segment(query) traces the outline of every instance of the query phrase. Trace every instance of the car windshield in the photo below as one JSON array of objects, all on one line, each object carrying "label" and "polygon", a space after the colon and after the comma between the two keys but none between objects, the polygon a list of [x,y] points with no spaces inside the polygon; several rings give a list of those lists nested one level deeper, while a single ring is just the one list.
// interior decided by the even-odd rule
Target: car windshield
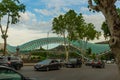
[{"label": "car windshield", "polygon": [[49,64],[51,61],[51,59],[47,59],[45,60],[44,60],[38,63],[39,64]]},{"label": "car windshield", "polygon": [[6,62],[6,59],[2,57],[0,57],[0,63]]},{"label": "car windshield", "polygon": [[17,73],[11,70],[5,69],[0,69],[0,80],[21,80],[22,79],[21,75],[20,75]]}]

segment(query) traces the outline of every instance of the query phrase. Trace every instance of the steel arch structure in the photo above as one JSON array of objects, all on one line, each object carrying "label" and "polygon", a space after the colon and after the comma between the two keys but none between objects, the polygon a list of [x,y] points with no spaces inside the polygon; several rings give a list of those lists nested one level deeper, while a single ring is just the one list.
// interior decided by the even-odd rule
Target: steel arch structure
[{"label": "steel arch structure", "polygon": [[[49,44],[55,43],[59,43],[63,44],[64,42],[64,40],[68,43],[68,39],[65,39],[62,37],[51,37],[47,38],[44,38],[38,39],[31,41],[28,42],[21,45],[19,45],[20,51],[30,51],[40,47],[41,46],[43,46]],[[87,43],[87,45],[86,42],[82,41],[71,41],[71,43],[70,41],[71,45],[77,48],[86,49],[91,48],[92,49],[92,53],[96,53],[97,54],[107,51],[111,50],[110,49],[108,44],[101,44]],[[8,51],[13,53],[16,52],[16,47],[18,46],[15,46],[7,45],[7,49]],[[83,43],[84,44],[86,44],[86,46],[87,47],[83,47]]]},{"label": "steel arch structure", "polygon": [[[60,37],[50,37],[48,38],[44,38],[38,39],[25,43],[21,45],[19,45],[20,52],[21,51],[28,51],[33,50],[41,46],[43,46],[49,44],[55,43],[59,43],[63,44],[64,42],[64,38]],[[7,50],[11,52],[15,52],[16,50],[16,46],[13,46],[7,45]],[[66,38],[65,40],[68,42]]]}]

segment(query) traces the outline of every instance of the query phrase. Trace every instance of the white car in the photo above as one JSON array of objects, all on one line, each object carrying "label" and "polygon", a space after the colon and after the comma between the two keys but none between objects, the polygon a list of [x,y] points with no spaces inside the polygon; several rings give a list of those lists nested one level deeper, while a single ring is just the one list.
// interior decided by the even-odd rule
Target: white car
[{"label": "white car", "polygon": [[108,64],[111,64],[113,62],[109,60],[105,62]]}]

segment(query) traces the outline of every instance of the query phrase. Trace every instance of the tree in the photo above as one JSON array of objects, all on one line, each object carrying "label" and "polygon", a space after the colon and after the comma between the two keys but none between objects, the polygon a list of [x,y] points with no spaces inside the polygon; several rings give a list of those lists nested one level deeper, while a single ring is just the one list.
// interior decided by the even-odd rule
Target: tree
[{"label": "tree", "polygon": [[[0,36],[3,38],[4,42],[4,50],[3,55],[6,55],[6,49],[7,43],[8,33],[7,35],[8,29],[10,24],[17,24],[15,23],[19,22],[20,15],[19,12],[25,12],[25,5],[20,3],[19,0],[2,0],[0,3],[0,27],[2,35]],[[6,27],[7,28],[3,29],[2,22],[5,16],[7,16],[6,21]]]},{"label": "tree", "polygon": [[66,38],[65,34],[66,30],[65,22],[64,15],[60,15],[59,17],[55,17],[53,20],[52,25],[52,29],[53,33],[55,33],[59,35],[59,34],[63,36],[64,38],[64,42],[66,55],[66,62],[68,59],[68,50],[66,46],[67,42],[66,44]]},{"label": "tree", "polygon": [[89,23],[87,24],[84,19],[81,13],[79,14],[78,14],[73,10],[69,10],[68,12],[63,15],[58,16],[60,17],[55,17],[53,20],[53,25],[52,29],[54,33],[59,34],[64,34],[64,38],[67,38],[65,37],[65,33],[67,34],[68,42],[69,40],[68,47],[65,47],[66,51],[66,61],[68,58],[68,53],[69,49],[70,41],[77,40],[81,41],[79,40],[83,39],[81,40],[86,40],[86,42],[89,40],[93,40],[94,38],[98,38],[100,36],[100,32],[96,31],[94,25],[91,23]]},{"label": "tree", "polygon": [[[89,0],[88,1],[89,7],[88,5],[89,8],[98,12],[101,11],[104,16],[105,16],[106,22],[110,31],[111,36],[109,42],[110,47],[112,51],[115,55],[117,60],[116,60],[118,65],[119,71],[120,69],[120,16],[119,15],[116,7],[115,4],[117,0]],[[95,3],[92,2],[94,1]]]},{"label": "tree", "polygon": [[[78,16],[76,12],[73,10],[69,10],[68,12],[63,15],[60,15],[60,16],[53,19],[53,27],[52,28],[53,32],[57,33],[58,34],[63,34],[64,38],[66,38],[65,34],[67,34],[67,36],[68,40],[71,41],[75,39],[76,38],[75,29],[78,23],[79,24],[83,24],[84,19],[83,18],[81,14]],[[66,60],[68,60],[68,56],[69,52],[68,53],[69,49],[69,45],[68,47],[66,47],[66,43],[64,40],[65,44],[64,42],[65,46],[66,54]],[[69,43],[70,46],[70,42],[69,41]]]}]

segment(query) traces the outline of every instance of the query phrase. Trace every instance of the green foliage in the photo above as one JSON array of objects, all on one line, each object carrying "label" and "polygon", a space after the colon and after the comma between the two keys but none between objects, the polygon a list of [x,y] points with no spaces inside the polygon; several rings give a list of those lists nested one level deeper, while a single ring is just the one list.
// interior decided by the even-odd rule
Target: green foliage
[{"label": "green foliage", "polygon": [[20,15],[19,12],[25,12],[25,5],[20,3],[18,0],[2,0],[0,3],[0,20],[3,16],[7,15],[11,17],[11,21],[7,20],[10,22],[12,23],[10,24],[14,24],[18,22],[19,22]]},{"label": "green foliage", "polygon": [[96,54],[92,53],[94,54],[91,54],[90,58],[95,60],[96,58]]},{"label": "green foliage", "polygon": [[47,53],[45,52],[34,52],[32,53],[31,54],[31,55],[36,56],[41,56],[46,57],[47,55]]},{"label": "green foliage", "polygon": [[100,35],[100,32],[96,31],[94,25],[91,23],[89,23],[87,24],[84,19],[81,13],[79,14],[78,14],[73,10],[69,10],[66,14],[62,15],[58,16],[60,17],[55,17],[53,20],[52,30],[57,34],[61,34],[67,32],[68,35],[66,36],[70,39],[69,40],[73,41],[71,40],[78,40],[87,38],[85,39],[89,40],[94,40],[92,39],[96,38],[98,39]]},{"label": "green foliage", "polygon": [[106,23],[107,22],[103,22],[102,26],[101,27],[102,30],[104,34],[105,39],[106,39],[111,36],[108,26]]},{"label": "green foliage", "polygon": [[75,26],[78,26],[76,24],[77,20],[76,16],[77,18],[77,13],[73,10],[69,10],[64,16],[65,20],[65,24],[66,30],[67,31],[69,40],[72,40],[73,39],[75,34],[74,35]]},{"label": "green foliage", "polygon": [[103,60],[110,60],[115,59],[115,55],[111,52],[109,52],[107,53],[102,55],[99,57]]},{"label": "green foliage", "polygon": [[55,17],[53,20],[52,25],[52,29],[53,33],[59,34],[62,35],[65,33],[65,29],[64,16],[62,15],[58,16],[60,17]]},{"label": "green foliage", "polygon": [[91,47],[90,49],[89,47],[86,51],[86,52],[87,55],[91,55],[92,51]]},{"label": "green foliage", "polygon": [[76,53],[70,53],[69,57],[74,58],[78,57],[79,55]]},{"label": "green foliage", "polygon": [[100,58],[102,60],[107,60],[107,57],[105,55],[101,55]]},{"label": "green foliage", "polygon": [[92,23],[88,23],[88,25],[87,23],[84,31],[84,38],[85,36],[87,41],[90,40],[94,40],[94,38],[95,38],[99,39],[100,33],[101,32],[96,31],[94,25]]}]

